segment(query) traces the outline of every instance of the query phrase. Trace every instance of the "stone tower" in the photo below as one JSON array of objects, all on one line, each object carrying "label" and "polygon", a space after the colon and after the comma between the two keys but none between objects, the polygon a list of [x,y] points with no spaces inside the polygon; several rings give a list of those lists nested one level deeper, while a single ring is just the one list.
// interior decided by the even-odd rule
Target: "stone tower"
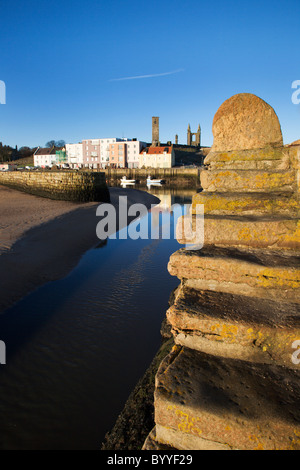
[{"label": "stone tower", "polygon": [[158,146],[159,144],[159,117],[152,117],[152,146]]},{"label": "stone tower", "polygon": [[189,146],[193,146],[200,147],[201,143],[201,131],[200,124],[198,125],[198,129],[196,133],[192,133],[191,131],[190,124],[188,125],[187,134],[187,145]]}]

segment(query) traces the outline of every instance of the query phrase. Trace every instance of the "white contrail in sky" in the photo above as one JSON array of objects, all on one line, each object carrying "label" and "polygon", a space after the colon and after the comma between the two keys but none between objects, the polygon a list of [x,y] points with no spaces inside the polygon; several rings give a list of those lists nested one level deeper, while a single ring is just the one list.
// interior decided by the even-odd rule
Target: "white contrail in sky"
[{"label": "white contrail in sky", "polygon": [[110,81],[116,81],[133,80],[138,79],[151,78],[165,76],[175,74],[184,71],[184,69],[179,69],[174,71],[156,74],[143,75],[137,76],[127,77],[112,79],[108,80]]}]

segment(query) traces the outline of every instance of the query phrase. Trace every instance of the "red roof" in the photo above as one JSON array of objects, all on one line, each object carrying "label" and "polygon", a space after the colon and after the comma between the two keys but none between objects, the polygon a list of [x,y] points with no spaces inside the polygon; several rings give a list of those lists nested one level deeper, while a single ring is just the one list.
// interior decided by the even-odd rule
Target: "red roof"
[{"label": "red roof", "polygon": [[148,147],[142,150],[140,154],[144,154],[145,151],[148,154],[153,154],[151,155],[160,154],[164,154],[165,152],[169,154],[173,153],[172,152],[172,146],[154,147],[150,146],[152,147]]}]

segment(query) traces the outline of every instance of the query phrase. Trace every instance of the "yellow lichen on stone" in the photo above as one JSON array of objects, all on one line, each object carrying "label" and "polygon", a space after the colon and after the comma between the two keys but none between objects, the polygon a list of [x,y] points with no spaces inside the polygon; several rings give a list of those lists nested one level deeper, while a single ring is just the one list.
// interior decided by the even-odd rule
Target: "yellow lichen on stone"
[{"label": "yellow lichen on stone", "polygon": [[184,412],[174,405],[168,405],[168,410],[175,412],[175,415],[182,421],[178,423],[178,430],[185,433],[195,434],[196,435],[201,436],[202,432],[202,430],[195,423],[199,422],[199,418],[191,417],[190,417],[188,413]]},{"label": "yellow lichen on stone", "polygon": [[291,271],[287,269],[277,270],[276,274],[272,268],[265,268],[257,275],[258,286],[263,287],[277,287],[289,289],[296,289],[300,287],[300,270]]}]

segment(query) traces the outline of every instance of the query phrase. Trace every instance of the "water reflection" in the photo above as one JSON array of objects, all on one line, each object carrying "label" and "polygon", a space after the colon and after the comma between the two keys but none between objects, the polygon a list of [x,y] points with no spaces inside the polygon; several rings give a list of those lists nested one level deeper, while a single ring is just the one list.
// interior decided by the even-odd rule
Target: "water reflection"
[{"label": "water reflection", "polygon": [[[76,268],[64,279],[47,284],[25,298],[0,317],[1,338],[7,345],[7,365],[0,368],[0,449],[99,449],[105,433],[110,430],[132,389],[151,361],[160,344],[160,326],[166,311],[170,293],[178,284],[178,280],[168,275],[167,266],[170,255],[180,247],[175,239],[165,240],[161,238],[155,239],[108,239],[86,253]],[[190,202],[192,194],[160,188],[151,188],[151,192],[161,199],[161,210],[169,211],[172,236],[176,214],[170,210],[174,203],[184,204]],[[155,218],[159,211],[154,208],[139,224],[161,224],[160,220]]]}]

